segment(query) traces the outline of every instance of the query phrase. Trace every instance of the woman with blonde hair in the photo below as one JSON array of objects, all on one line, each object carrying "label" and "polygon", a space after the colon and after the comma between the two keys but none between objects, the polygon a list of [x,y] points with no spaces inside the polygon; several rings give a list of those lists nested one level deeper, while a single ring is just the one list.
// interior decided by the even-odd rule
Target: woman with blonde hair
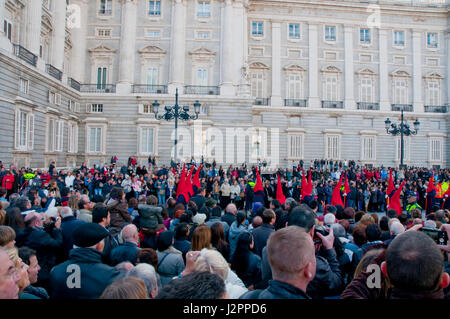
[{"label": "woman with blonde hair", "polygon": [[191,250],[194,251],[199,251],[203,249],[203,248],[212,249],[211,244],[211,230],[208,226],[204,225],[203,225],[196,227],[196,228],[193,233]]},{"label": "woman with blonde hair", "polygon": [[136,277],[129,277],[119,278],[112,283],[105,289],[99,299],[149,299],[146,286],[143,280]]},{"label": "woman with blonde hair", "polygon": [[15,247],[11,247],[6,249],[7,255],[8,253],[9,258],[13,263],[16,268],[17,272],[19,273],[20,279],[17,283],[19,290],[19,299],[41,299],[36,296],[24,292],[24,289],[30,285],[30,282],[28,274],[28,270],[29,266],[25,263],[21,259],[18,254],[18,249]]}]

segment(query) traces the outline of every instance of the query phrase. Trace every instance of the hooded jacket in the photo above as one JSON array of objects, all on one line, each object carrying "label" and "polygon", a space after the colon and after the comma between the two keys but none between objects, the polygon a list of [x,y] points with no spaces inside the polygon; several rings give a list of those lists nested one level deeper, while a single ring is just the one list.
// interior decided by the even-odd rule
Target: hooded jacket
[{"label": "hooded jacket", "polygon": [[[102,252],[91,248],[75,248],[70,251],[69,256],[69,260],[53,268],[50,274],[50,279],[51,295],[52,299],[98,299],[101,295],[107,286],[109,286],[113,281],[122,276],[119,271],[112,267],[102,263]],[[79,267],[80,273],[80,283],[79,287],[68,287],[67,282],[71,282],[75,284],[75,280],[71,280],[67,277],[75,275],[75,271],[71,265],[75,265]]]},{"label": "hooded jacket", "polygon": [[162,217],[162,209],[161,207],[144,204],[139,204],[138,207],[140,214],[140,226],[143,228],[150,228],[154,229],[157,228],[158,224],[164,224],[164,221]]},{"label": "hooded jacket", "polygon": [[235,252],[237,245],[238,238],[240,234],[247,231],[246,227],[243,225],[238,226],[236,221],[234,221],[231,226],[229,230],[229,236],[228,236],[230,247],[230,261],[232,260],[234,252]]},{"label": "hooded jacket", "polygon": [[110,199],[107,204],[108,210],[110,213],[110,220],[111,218],[110,225],[111,227],[115,227],[122,228],[125,223],[131,223],[132,219],[129,213],[128,212],[128,206],[126,201],[119,201],[114,199]]}]

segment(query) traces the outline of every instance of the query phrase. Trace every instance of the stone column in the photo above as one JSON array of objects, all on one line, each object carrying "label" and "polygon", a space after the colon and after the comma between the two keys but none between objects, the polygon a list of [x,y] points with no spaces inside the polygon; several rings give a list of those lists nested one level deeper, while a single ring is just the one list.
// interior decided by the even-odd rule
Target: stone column
[{"label": "stone column", "polygon": [[53,6],[55,6],[53,15],[54,17],[53,43],[52,48],[52,65],[61,71],[63,71],[64,55],[65,42],[66,18],[66,1],[55,1]]},{"label": "stone column", "polygon": [[120,46],[119,80],[117,86],[117,93],[122,94],[131,93],[131,87],[134,82],[135,59],[136,49],[135,51],[136,41],[136,31],[137,9],[137,0],[122,0],[122,14]]},{"label": "stone column", "polygon": [[414,112],[419,113],[424,113],[424,103],[422,99],[423,80],[422,77],[422,49],[421,42],[422,32],[417,30],[413,30],[412,33],[413,67],[413,102]]},{"label": "stone column", "polygon": [[183,0],[173,0],[171,35],[171,44],[170,67],[170,81],[168,87],[168,94],[175,94],[176,88],[179,88],[179,93],[182,94],[185,78],[185,59],[186,55],[185,40],[186,33],[185,20],[186,9]]},{"label": "stone column", "polygon": [[281,36],[281,26],[280,22],[272,21],[272,73],[272,83],[271,88],[272,86],[271,99],[271,105],[275,107],[280,107],[283,105],[281,95],[281,90],[280,86],[281,78],[281,63],[280,58]]},{"label": "stone column", "polygon": [[[71,3],[73,7],[74,15],[80,15],[74,17],[75,21],[73,26],[70,26],[71,30],[72,45],[71,62],[71,77],[82,84],[86,83],[85,76],[86,68],[90,70],[90,65],[86,63],[87,48],[86,44],[87,32],[88,0],[76,0]],[[89,83],[90,81],[86,82]]]},{"label": "stone column", "polygon": [[387,29],[379,29],[379,95],[380,111],[390,111],[391,107],[389,99],[389,86],[388,63],[388,52]]},{"label": "stone column", "polygon": [[29,8],[28,11],[28,21],[27,28],[26,32],[28,33],[28,40],[26,46],[27,49],[37,56],[39,56],[40,50],[41,25],[42,13],[42,0],[29,0],[28,3]]},{"label": "stone column", "polygon": [[5,4],[5,0],[0,0],[0,24],[1,22],[0,29],[0,36],[4,35],[4,30],[3,26],[5,14],[5,9],[6,11]]},{"label": "stone column", "polygon": [[356,109],[356,105],[354,95],[354,79],[353,50],[353,27],[348,25],[344,25],[345,55],[345,69],[344,73],[345,81],[345,94],[344,105],[345,109]]},{"label": "stone column", "polygon": [[233,74],[234,72],[233,49],[235,49],[233,45],[233,5],[232,0],[225,0],[222,8],[223,14],[223,21],[222,25],[223,31],[223,37],[221,45],[222,56],[221,67],[221,80],[220,95],[234,95]]},{"label": "stone column", "polygon": [[446,103],[443,101],[446,101],[447,105],[450,106],[450,29],[448,29],[445,34],[446,38],[447,48],[447,53],[446,62],[447,70],[446,83],[447,87],[446,94],[446,100],[442,99],[442,103]]},{"label": "stone column", "polygon": [[248,66],[247,35],[248,37],[247,22],[247,13],[248,3],[244,0],[235,0],[233,32],[233,39],[235,59],[235,74],[234,76],[238,85],[238,90],[237,94],[240,96],[250,96],[250,88],[248,74],[249,71]]},{"label": "stone column", "polygon": [[318,26],[314,24],[309,24],[309,55],[308,53],[309,61],[309,98],[308,103],[309,107],[317,108],[321,108],[320,98],[318,92],[318,72],[319,74],[318,65]]}]

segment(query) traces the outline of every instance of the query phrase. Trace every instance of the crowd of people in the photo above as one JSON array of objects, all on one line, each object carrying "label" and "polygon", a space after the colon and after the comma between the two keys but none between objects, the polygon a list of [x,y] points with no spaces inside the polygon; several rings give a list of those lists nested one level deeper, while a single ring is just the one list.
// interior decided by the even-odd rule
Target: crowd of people
[{"label": "crowd of people", "polygon": [[[109,165],[89,167],[85,163],[71,171],[57,170],[53,161],[47,170],[20,168],[0,164],[0,298],[41,299],[179,299],[195,298],[206,299],[230,298],[235,299],[331,299],[448,298],[450,243],[437,241],[445,235],[450,238],[450,169],[360,167],[353,161],[317,160],[271,171],[263,163],[225,167],[202,160],[158,166],[154,157],[149,159],[147,165],[140,165],[134,157],[119,166],[117,157],[113,156]],[[379,285],[367,285],[375,265],[380,269]]]}]

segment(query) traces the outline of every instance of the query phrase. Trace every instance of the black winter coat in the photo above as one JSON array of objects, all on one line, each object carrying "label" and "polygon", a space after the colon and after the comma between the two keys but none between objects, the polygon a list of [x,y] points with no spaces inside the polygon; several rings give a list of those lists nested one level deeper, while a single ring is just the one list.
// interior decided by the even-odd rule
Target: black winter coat
[{"label": "black winter coat", "polygon": [[61,229],[54,228],[51,234],[41,229],[34,227],[28,227],[19,233],[16,239],[16,243],[17,247],[26,246],[32,249],[36,250],[36,256],[39,262],[41,268],[38,274],[38,283],[47,282],[51,270],[56,264],[57,253],[63,248],[63,237]]},{"label": "black winter coat", "polygon": [[[53,299],[98,299],[108,285],[118,278],[122,276],[119,271],[112,267],[102,263],[102,252],[89,248],[76,248],[69,251],[70,259],[67,261],[53,268],[50,274],[50,294]],[[79,281],[79,287],[68,287],[67,282],[75,284],[77,283],[75,279],[77,270],[71,269],[70,265],[75,265],[79,267],[80,272]]]},{"label": "black winter coat", "polygon": [[137,258],[137,254],[140,250],[140,248],[134,243],[129,242],[125,242],[124,244],[114,248],[111,252],[110,257],[111,265],[114,266],[122,262],[126,262],[126,261],[130,262],[134,265],[136,265]]},{"label": "black winter coat", "polygon": [[305,292],[298,288],[287,283],[282,282],[274,280],[270,280],[268,288],[264,290],[258,290],[250,291],[242,295],[239,299],[311,299]]},{"label": "black winter coat", "polygon": [[257,255],[261,256],[262,252],[262,250],[266,245],[270,235],[275,231],[273,226],[268,224],[262,224],[261,226],[253,230],[254,246],[254,250]]},{"label": "black winter coat", "polygon": [[85,223],[85,221],[76,219],[74,216],[70,216],[62,219],[61,224],[61,229],[63,237],[63,241],[64,253],[66,259],[68,258],[70,249],[73,249],[73,233],[76,228],[81,225]]}]

